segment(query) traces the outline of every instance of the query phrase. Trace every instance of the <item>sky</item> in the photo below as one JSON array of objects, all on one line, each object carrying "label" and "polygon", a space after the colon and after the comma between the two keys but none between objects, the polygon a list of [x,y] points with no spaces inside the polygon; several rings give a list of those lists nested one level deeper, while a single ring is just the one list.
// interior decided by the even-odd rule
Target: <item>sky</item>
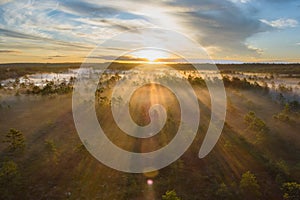
[{"label": "sky", "polygon": [[[0,63],[33,62],[82,62],[89,56],[91,51],[106,41],[115,41],[116,45],[103,47],[98,55],[94,57],[95,61],[104,62],[109,61],[117,55],[124,55],[118,60],[142,60],[146,58],[150,60],[161,57],[165,60],[176,60],[176,58],[161,52],[156,54],[152,51],[132,52],[134,47],[130,40],[124,42],[115,40],[114,37],[129,31],[137,30],[137,34],[143,36],[144,32],[138,30],[148,28],[161,28],[175,31],[191,39],[206,51],[210,59],[221,62],[300,62],[300,0],[124,0],[120,1],[114,0],[49,0],[45,1],[39,0],[0,0]],[[167,46],[175,40],[172,35],[161,41]],[[189,53],[188,57],[195,60],[200,59],[197,54]]]}]

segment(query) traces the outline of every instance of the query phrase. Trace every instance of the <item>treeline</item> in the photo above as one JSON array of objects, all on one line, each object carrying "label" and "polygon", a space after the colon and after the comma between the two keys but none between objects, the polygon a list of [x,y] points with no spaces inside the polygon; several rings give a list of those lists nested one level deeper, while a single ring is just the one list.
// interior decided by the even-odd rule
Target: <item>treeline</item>
[{"label": "treeline", "polygon": [[[267,85],[261,86],[256,82],[252,83],[250,82],[245,78],[241,79],[237,77],[233,77],[231,78],[227,76],[223,76],[223,78],[222,79],[225,87],[233,88],[238,89],[248,89],[259,90],[263,91],[267,93],[269,92],[269,89]],[[209,81],[213,81],[211,82],[217,81],[221,81],[217,79],[217,78],[205,80],[203,78],[199,77],[194,77],[190,75],[188,77],[188,81],[193,85],[197,85],[202,87],[206,86],[206,82]]]},{"label": "treeline", "polygon": [[11,64],[0,64],[0,81],[11,78],[15,79],[29,74],[42,73],[59,73],[67,71],[69,69],[75,69],[80,67],[80,63],[70,63],[58,64],[52,63],[54,64],[42,63],[15,63]]},{"label": "treeline", "polygon": [[275,63],[245,63],[243,64],[217,64],[219,70],[224,71],[234,71],[247,72],[264,73],[293,74],[300,74],[300,64],[296,63],[279,64]]},{"label": "treeline", "polygon": [[[283,64],[275,63],[242,63],[240,64],[216,64],[216,65],[221,72],[229,72],[227,73],[236,72],[246,72],[265,73],[269,73],[288,74],[300,74],[300,64],[296,63],[285,63],[287,64],[281,63]],[[178,70],[194,70],[196,69],[192,65],[199,67],[199,69],[204,70],[208,70],[213,69],[212,64],[206,63],[208,64],[199,64],[195,63],[191,64],[185,63],[179,63],[177,64],[167,64],[170,66]]]},{"label": "treeline", "polygon": [[63,82],[59,84],[54,84],[54,82],[53,81],[49,81],[45,86],[41,87],[41,88],[37,86],[33,86],[32,88],[26,90],[26,94],[39,94],[43,95],[58,94],[65,94],[69,93],[73,91],[73,85],[74,84],[70,83]]}]

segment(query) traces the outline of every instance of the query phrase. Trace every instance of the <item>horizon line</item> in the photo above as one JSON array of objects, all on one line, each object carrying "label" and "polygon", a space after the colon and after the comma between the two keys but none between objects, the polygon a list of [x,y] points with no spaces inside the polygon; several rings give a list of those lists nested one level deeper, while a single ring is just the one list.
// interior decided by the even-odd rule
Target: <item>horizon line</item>
[{"label": "horizon line", "polygon": [[[286,61],[284,62],[280,61],[280,62],[277,61],[273,62],[269,61],[255,62],[242,62],[238,61],[230,62],[148,62],[126,61],[115,61],[110,63],[115,64],[154,64],[152,65],[159,64],[210,64],[232,65],[251,64],[289,64],[287,65],[296,64],[300,64],[300,62],[290,62]],[[4,63],[0,63],[0,65],[4,65],[21,64],[51,64],[49,65],[56,64],[81,64],[84,62],[8,62]],[[86,64],[102,64],[109,63],[109,61],[105,62],[89,62]]]}]

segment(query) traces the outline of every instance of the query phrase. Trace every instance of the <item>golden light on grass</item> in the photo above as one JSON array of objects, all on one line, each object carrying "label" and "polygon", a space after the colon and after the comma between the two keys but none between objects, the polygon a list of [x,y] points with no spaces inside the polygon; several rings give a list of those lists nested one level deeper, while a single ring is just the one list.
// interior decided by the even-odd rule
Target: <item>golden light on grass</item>
[{"label": "golden light on grass", "polygon": [[143,173],[145,177],[149,178],[153,178],[157,176],[159,173],[159,171],[153,169],[154,171]]}]

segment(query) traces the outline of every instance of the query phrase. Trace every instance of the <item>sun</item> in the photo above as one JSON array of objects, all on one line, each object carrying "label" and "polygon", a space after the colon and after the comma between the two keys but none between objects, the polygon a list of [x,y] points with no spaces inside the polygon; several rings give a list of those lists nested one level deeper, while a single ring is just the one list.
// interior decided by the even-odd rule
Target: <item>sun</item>
[{"label": "sun", "polygon": [[159,60],[157,59],[162,59],[170,57],[168,53],[161,50],[151,49],[143,49],[145,50],[140,50],[132,53],[135,57],[140,58],[146,59],[150,62],[156,62]]}]

